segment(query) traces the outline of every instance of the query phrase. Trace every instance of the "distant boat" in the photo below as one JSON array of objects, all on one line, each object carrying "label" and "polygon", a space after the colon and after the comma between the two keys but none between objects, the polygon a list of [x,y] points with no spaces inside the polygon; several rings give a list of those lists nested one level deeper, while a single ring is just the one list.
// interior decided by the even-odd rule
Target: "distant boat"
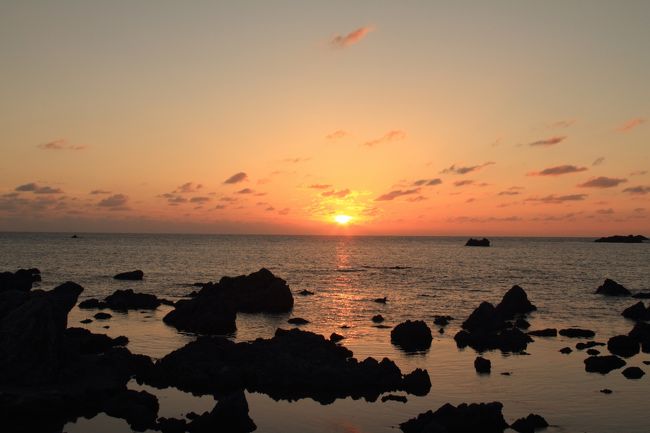
[{"label": "distant boat", "polygon": [[594,242],[603,243],[642,243],[649,240],[647,237],[640,235],[630,235],[626,236],[618,235],[613,236],[597,238]]}]

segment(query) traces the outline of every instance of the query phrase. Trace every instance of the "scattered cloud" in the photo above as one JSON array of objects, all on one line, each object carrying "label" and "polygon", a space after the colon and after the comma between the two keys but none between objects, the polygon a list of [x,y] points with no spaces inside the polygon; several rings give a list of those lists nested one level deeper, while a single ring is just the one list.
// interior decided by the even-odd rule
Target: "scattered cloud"
[{"label": "scattered cloud", "polygon": [[196,197],[192,197],[190,200],[191,203],[205,203],[210,201],[211,199],[210,197],[202,196],[194,196]]},{"label": "scattered cloud", "polygon": [[566,202],[578,201],[582,201],[586,199],[588,195],[586,194],[580,194],[562,195],[558,196],[553,194],[548,196],[540,197],[532,197],[525,200],[531,202],[538,202],[548,204],[560,204]]},{"label": "scattered cloud", "polygon": [[592,162],[592,166],[598,166],[602,164],[605,160],[605,158],[603,157],[599,157]]},{"label": "scattered cloud", "polygon": [[41,144],[38,145],[38,147],[44,150],[82,150],[86,149],[86,146],[78,145],[72,145],[68,143],[64,138],[56,140]]},{"label": "scattered cloud", "polygon": [[560,143],[565,140],[568,136],[555,136],[539,140],[529,143],[529,146],[533,146],[533,147],[537,146],[546,147],[552,146]]},{"label": "scattered cloud", "polygon": [[390,201],[402,196],[417,194],[420,192],[420,188],[414,188],[416,189],[400,190],[394,190],[380,196],[375,199],[375,201]]},{"label": "scattered cloud", "polygon": [[93,190],[88,194],[93,195],[104,195],[109,194],[112,192],[107,190],[95,189],[97,190]]},{"label": "scattered cloud", "polygon": [[333,185],[327,184],[313,184],[309,186],[309,188],[314,189],[327,189],[331,187]]},{"label": "scattered cloud", "polygon": [[379,144],[387,143],[391,142],[400,141],[406,138],[406,133],[401,130],[391,130],[382,136],[378,138],[367,141],[363,143],[364,146],[373,147]]},{"label": "scattered cloud", "polygon": [[248,179],[247,173],[243,172],[237,172],[239,173],[234,174],[224,181],[224,184],[234,184],[242,182]]},{"label": "scattered cloud", "polygon": [[611,178],[602,176],[600,177],[593,178],[583,183],[578,185],[579,187],[588,188],[608,188],[615,187],[622,183],[627,182],[627,179],[619,178]]},{"label": "scattered cloud", "polygon": [[638,117],[629,120],[620,125],[617,129],[617,131],[622,132],[627,132],[645,123],[647,119],[639,117]]},{"label": "scattered cloud", "polygon": [[345,48],[354,44],[362,40],[372,29],[368,26],[364,26],[357,29],[345,35],[337,35],[333,37],[330,41],[330,46],[337,48]]},{"label": "scattered cloud", "polygon": [[331,140],[339,140],[344,138],[350,135],[348,131],[342,130],[337,130],[333,132],[327,135],[326,134],[326,139]]},{"label": "scattered cloud", "polygon": [[461,181],[456,181],[453,183],[455,187],[460,187],[469,185],[474,184],[475,181],[473,180],[459,180]]},{"label": "scattered cloud", "polygon": [[286,158],[282,161],[284,162],[291,163],[297,163],[306,162],[312,159],[309,157],[304,158],[298,157],[295,158]]},{"label": "scattered cloud", "polygon": [[422,201],[427,200],[427,198],[423,196],[419,195],[415,197],[407,198],[406,200],[410,202],[418,202]]},{"label": "scattered cloud", "polygon": [[284,208],[280,210],[279,209],[278,214],[282,215],[286,215],[290,212],[290,208]]},{"label": "scattered cloud", "polygon": [[648,173],[648,171],[644,170],[637,170],[639,171],[634,171],[629,174],[632,176],[637,176],[644,175]]},{"label": "scattered cloud", "polygon": [[31,192],[35,194],[60,194],[64,192],[61,189],[48,186],[40,186],[35,183],[28,183],[26,184],[20,185],[15,188],[15,191],[20,192]]},{"label": "scattered cloud", "polygon": [[126,205],[128,201],[128,197],[123,194],[114,194],[98,202],[97,205],[100,207],[107,208],[113,210],[128,210],[128,207]]},{"label": "scattered cloud", "polygon": [[495,162],[489,161],[479,165],[469,166],[458,166],[454,164],[449,167],[442,170],[440,174],[448,174],[450,173],[462,175],[477,171],[485,167],[496,164]]},{"label": "scattered cloud", "polygon": [[251,189],[249,188],[245,188],[235,192],[238,194],[251,194],[255,192]]},{"label": "scattered cloud", "polygon": [[557,176],[566,174],[582,172],[588,170],[586,167],[580,167],[573,165],[562,165],[560,166],[550,167],[542,170],[538,172],[534,172],[528,173],[528,176]]},{"label": "scattered cloud", "polygon": [[613,214],[616,212],[611,208],[607,208],[605,209],[597,209],[595,212],[595,213],[603,215],[608,215]]},{"label": "scattered cloud", "polygon": [[334,190],[326,191],[321,194],[324,197],[332,197],[343,198],[350,194],[351,190],[346,188],[338,191]]},{"label": "scattered cloud", "polygon": [[641,195],[650,194],[650,186],[635,186],[633,187],[629,187],[624,189],[623,192],[624,192],[635,195]]},{"label": "scattered cloud", "polygon": [[554,128],[568,128],[575,124],[577,120],[573,119],[567,119],[563,120],[559,120],[555,122],[553,122],[550,126]]},{"label": "scattered cloud", "polygon": [[202,188],[204,186],[201,184],[195,184],[192,182],[188,182],[181,185],[175,190],[174,189],[173,193],[192,193],[196,192]]},{"label": "scattered cloud", "polygon": [[413,183],[414,186],[433,186],[438,185],[442,183],[442,180],[439,178],[435,178],[431,179],[422,179],[418,180]]}]

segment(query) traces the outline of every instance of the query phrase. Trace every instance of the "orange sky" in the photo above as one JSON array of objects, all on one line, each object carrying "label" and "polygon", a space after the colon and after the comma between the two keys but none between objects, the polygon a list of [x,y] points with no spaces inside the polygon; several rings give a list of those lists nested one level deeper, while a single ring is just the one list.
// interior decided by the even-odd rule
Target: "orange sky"
[{"label": "orange sky", "polygon": [[[0,231],[74,231],[330,234],[490,235],[588,235],[650,233],[650,56],[644,55],[650,35],[648,3],[630,1],[624,9],[610,2],[569,1],[561,5],[500,2],[466,4],[394,1],[305,3],[296,1],[187,4],[166,1],[111,4],[50,2],[40,4],[16,2],[0,6],[0,49],[4,62],[0,84]],[[350,216],[346,225],[335,222],[339,215]]]}]

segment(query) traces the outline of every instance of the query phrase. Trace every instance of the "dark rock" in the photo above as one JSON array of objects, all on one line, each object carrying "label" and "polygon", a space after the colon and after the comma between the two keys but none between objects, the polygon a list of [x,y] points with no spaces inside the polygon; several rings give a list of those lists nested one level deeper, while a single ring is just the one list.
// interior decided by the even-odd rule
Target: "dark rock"
[{"label": "dark rock", "polygon": [[304,325],[310,323],[309,321],[303,318],[298,317],[294,317],[287,320],[287,323],[297,325]]},{"label": "dark rock", "polygon": [[474,363],[474,367],[477,373],[488,374],[491,372],[491,361],[480,356],[475,359]]},{"label": "dark rock", "polygon": [[537,310],[537,309],[529,300],[525,291],[519,285],[514,285],[511,289],[506,292],[501,301],[496,307],[497,314],[498,314],[504,319],[508,319],[513,318],[517,315],[523,315],[531,312]]},{"label": "dark rock", "polygon": [[159,406],[157,398],[153,395],[143,391],[125,390],[114,395],[105,402],[104,409],[107,415],[114,417],[125,419],[132,428],[137,431],[143,431],[155,427]]},{"label": "dark rock", "polygon": [[127,337],[123,336],[112,338],[104,334],[95,334],[83,328],[69,328],[65,330],[66,344],[70,347],[74,347],[75,352],[83,354],[94,354],[103,353],[116,346],[126,346],[129,341]]},{"label": "dark rock", "polygon": [[94,318],[100,320],[106,320],[112,318],[112,315],[109,313],[99,312],[94,315]]},{"label": "dark rock", "polygon": [[380,323],[384,321],[385,320],[383,316],[380,314],[376,314],[378,315],[373,316],[371,320],[375,323]]},{"label": "dark rock", "polygon": [[518,318],[515,322],[515,326],[518,328],[523,329],[527,329],[531,326],[529,322],[522,318]]},{"label": "dark rock", "polygon": [[187,428],[187,424],[186,420],[182,419],[168,418],[158,418],[157,425],[156,429],[163,433],[185,433]]},{"label": "dark rock", "polygon": [[431,345],[432,337],[431,331],[424,321],[412,321],[408,320],[397,325],[391,332],[391,342],[396,345],[407,351],[416,351],[429,349]]},{"label": "dark rock", "polygon": [[553,328],[547,328],[545,329],[529,331],[526,333],[531,336],[546,337],[556,337],[558,334],[557,329]]},{"label": "dark rock", "polygon": [[641,321],[650,320],[650,308],[646,308],[642,301],[640,301],[635,304],[625,309],[621,314],[624,317],[633,320],[637,321]]},{"label": "dark rock", "polygon": [[595,332],[591,330],[586,329],[574,328],[568,328],[566,329],[562,329],[558,332],[562,336],[570,338],[591,338],[595,336]]},{"label": "dark rock", "polygon": [[90,298],[80,302],[79,304],[79,308],[82,309],[103,309],[108,307],[105,302],[99,301],[100,300],[94,298]]},{"label": "dark rock", "polygon": [[600,392],[606,394],[610,394],[614,392],[610,389],[604,388],[606,389],[601,389]]},{"label": "dark rock", "polygon": [[344,339],[345,337],[341,335],[336,333],[332,333],[329,338],[332,342],[336,343]]},{"label": "dark rock", "polygon": [[505,328],[506,324],[502,318],[498,316],[496,308],[490,302],[482,302],[470,315],[462,324],[462,328],[470,332],[478,331],[487,332],[495,332]]},{"label": "dark rock", "polygon": [[0,272],[0,292],[13,291],[13,290],[27,292],[31,290],[33,283],[41,280],[40,271],[35,268],[30,269],[20,269],[14,273],[10,272]]},{"label": "dark rock", "polygon": [[620,356],[626,358],[633,356],[639,353],[640,349],[639,342],[633,338],[625,335],[620,335],[612,337],[608,340],[607,347],[612,354]]},{"label": "dark rock", "polygon": [[645,236],[639,235],[626,235],[628,236],[620,235],[615,235],[607,237],[602,237],[595,240],[594,242],[605,243],[642,243],[648,240]]},{"label": "dark rock", "polygon": [[159,299],[154,295],[139,293],[135,293],[131,288],[126,290],[117,290],[112,294],[106,297],[104,301],[110,309],[122,311],[130,310],[149,309],[156,309],[161,303]]},{"label": "dark rock", "polygon": [[604,346],[607,344],[600,342],[592,341],[588,341],[586,342],[581,342],[577,343],[575,347],[576,347],[577,350],[582,350],[587,349],[598,346]]},{"label": "dark rock", "polygon": [[84,324],[88,324],[93,322],[93,320],[88,318],[87,319],[81,320],[80,323]]},{"label": "dark rock", "polygon": [[441,327],[441,329],[440,327],[438,331],[440,335],[441,333],[441,335],[444,334],[445,331],[444,328]]},{"label": "dark rock", "polygon": [[[650,341],[650,324],[642,322],[637,322],[633,328],[628,334],[629,337],[633,338],[637,341],[642,344]],[[644,353],[647,353],[644,349]]]},{"label": "dark rock", "polygon": [[588,355],[595,356],[600,354],[601,352],[599,350],[593,349],[588,349],[586,352]]},{"label": "dark rock", "polygon": [[378,329],[390,329],[391,327],[387,325],[381,324],[376,324],[378,325],[374,325],[372,326]]},{"label": "dark rock", "polygon": [[406,396],[391,394],[387,394],[389,395],[382,396],[381,399],[382,402],[393,401],[404,403],[406,403],[408,400]]},{"label": "dark rock", "polygon": [[218,296],[198,296],[189,300],[180,300],[176,302],[175,308],[162,318],[166,324],[173,326],[179,330],[184,331],[202,334],[223,335],[232,333],[236,331],[236,311],[234,306],[225,302]]},{"label": "dark rock", "polygon": [[517,328],[511,328],[498,332],[484,332],[478,331],[471,333],[464,330],[459,331],[454,337],[456,343],[459,348],[463,348],[468,346],[479,352],[498,349],[505,353],[509,352],[520,353],[526,349],[528,343],[533,342],[532,338]]},{"label": "dark rock", "polygon": [[616,356],[612,355],[605,356],[591,356],[584,360],[585,366],[585,370],[588,372],[595,372],[603,374],[606,374],[615,369],[619,369],[626,365],[626,362],[622,359]]},{"label": "dark rock", "polygon": [[502,433],[508,426],[503,417],[502,412],[503,405],[499,402],[471,404],[462,403],[456,407],[448,403],[444,405],[434,412],[430,411],[423,413],[412,419],[400,424],[400,429],[405,433],[467,433],[471,432]]},{"label": "dark rock", "polygon": [[314,295],[314,292],[305,289],[297,293],[300,295],[303,296],[309,296]]},{"label": "dark rock", "polygon": [[619,284],[613,280],[609,279],[605,279],[604,283],[598,287],[595,293],[600,294],[607,296],[630,296],[631,292],[623,286]]},{"label": "dark rock", "polygon": [[642,299],[650,299],[650,292],[640,292],[633,295],[632,296],[633,298]]},{"label": "dark rock", "polygon": [[490,245],[490,241],[487,238],[477,239],[471,238],[466,242],[465,246],[487,247],[491,246]]},{"label": "dark rock", "polygon": [[638,367],[628,367],[622,371],[622,374],[628,379],[639,379],[646,374],[645,373],[644,371]]},{"label": "dark rock", "polygon": [[443,315],[435,315],[434,318],[434,324],[441,326],[447,326],[452,319],[453,321],[453,316]]},{"label": "dark rock", "polygon": [[650,365],[650,361],[644,361],[642,362],[646,365]]},{"label": "dark rock", "polygon": [[350,329],[350,326],[348,325],[344,325],[346,324],[342,325],[339,327],[342,329]]},{"label": "dark rock", "polygon": [[175,302],[171,300],[163,298],[160,298],[159,300],[160,304],[170,306],[175,306]]},{"label": "dark rock", "polygon": [[379,303],[386,304],[387,302],[387,297],[382,297],[384,298],[378,298],[374,299],[374,302]]},{"label": "dark rock", "polygon": [[569,354],[573,352],[573,351],[574,350],[569,347],[565,347],[559,350],[559,352],[563,354]]},{"label": "dark rock", "polygon": [[514,430],[520,433],[534,433],[536,430],[543,429],[549,426],[547,422],[542,416],[534,414],[529,414],[527,417],[518,419],[513,423],[509,426]]},{"label": "dark rock", "polygon": [[219,399],[216,405],[212,411],[197,417],[190,422],[187,428],[190,433],[212,433],[218,431],[222,431],[232,433],[247,433],[255,430],[256,426],[249,416],[249,408],[243,391],[239,390]]},{"label": "dark rock", "polygon": [[417,368],[410,373],[404,375],[402,385],[403,390],[411,394],[418,396],[424,396],[428,394],[430,390],[431,386],[430,378],[427,371],[419,368]]},{"label": "dark rock", "polygon": [[133,270],[135,271],[130,271],[116,274],[113,278],[119,280],[142,280],[144,275],[143,271],[139,270]]}]

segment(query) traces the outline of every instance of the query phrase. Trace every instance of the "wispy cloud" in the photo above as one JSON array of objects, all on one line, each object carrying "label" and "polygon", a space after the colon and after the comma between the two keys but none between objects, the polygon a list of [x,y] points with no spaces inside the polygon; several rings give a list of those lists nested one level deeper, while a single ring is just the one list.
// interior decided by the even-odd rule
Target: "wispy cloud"
[{"label": "wispy cloud", "polygon": [[128,210],[127,204],[128,200],[127,196],[123,194],[114,194],[98,202],[97,204],[99,207],[106,208],[112,210]]},{"label": "wispy cloud", "polygon": [[367,26],[363,26],[345,35],[335,35],[330,41],[330,46],[337,48],[345,48],[351,45],[355,44],[364,38],[373,29]]},{"label": "wispy cloud", "polygon": [[97,190],[93,190],[88,194],[93,195],[104,195],[109,194],[112,192],[107,190],[95,189]]},{"label": "wispy cloud", "polygon": [[568,136],[555,136],[544,139],[542,139],[529,143],[529,146],[538,147],[547,147],[555,145],[560,143],[565,140]]},{"label": "wispy cloud", "polygon": [[556,128],[568,128],[575,124],[577,120],[573,119],[566,119],[562,120],[559,120],[550,124],[551,127]]},{"label": "wispy cloud", "polygon": [[346,188],[338,191],[334,190],[326,191],[321,194],[324,197],[332,197],[343,198],[350,194],[350,190]]},{"label": "wispy cloud", "polygon": [[31,192],[35,194],[60,194],[64,192],[61,189],[48,186],[40,186],[35,183],[28,183],[26,184],[20,185],[15,188],[15,191],[20,192]]},{"label": "wispy cloud", "polygon": [[72,145],[68,143],[66,139],[60,139],[52,141],[46,143],[40,144],[36,146],[44,150],[82,150],[86,149],[86,146],[80,145]]},{"label": "wispy cloud", "polygon": [[567,202],[582,201],[586,199],[588,195],[586,194],[557,195],[552,194],[547,196],[541,197],[534,197],[528,198],[524,201],[533,202],[538,202],[546,204],[559,204]]},{"label": "wispy cloud", "polygon": [[458,180],[460,181],[456,181],[453,183],[455,187],[460,187],[474,184],[476,182],[473,180]]},{"label": "wispy cloud", "polygon": [[327,135],[326,134],[326,139],[331,140],[340,140],[350,135],[348,131],[342,130],[337,130],[333,132]]},{"label": "wispy cloud", "polygon": [[291,163],[297,163],[306,162],[312,159],[309,157],[304,158],[298,157],[295,158],[286,158],[282,161],[284,162]]},{"label": "wispy cloud", "polygon": [[181,185],[175,190],[174,189],[173,193],[193,193],[203,188],[203,184],[195,184],[192,182],[188,182]]},{"label": "wispy cloud", "polygon": [[328,184],[313,184],[309,186],[309,188],[314,189],[326,189],[331,188],[332,185]]},{"label": "wispy cloud", "polygon": [[624,189],[623,192],[630,193],[628,194],[641,195],[650,194],[650,186],[635,186],[633,187],[629,187]]},{"label": "wispy cloud", "polygon": [[404,140],[406,137],[406,133],[401,130],[391,130],[382,136],[378,138],[367,141],[361,144],[365,145],[363,146],[373,147],[379,144],[387,143]]},{"label": "wispy cloud", "polygon": [[375,201],[390,201],[400,197],[408,195],[417,194],[420,192],[420,188],[414,188],[416,189],[400,190],[394,190],[380,196],[375,199]]},{"label": "wispy cloud", "polygon": [[495,162],[489,161],[479,165],[467,166],[458,166],[454,164],[449,167],[442,170],[441,173],[444,174],[448,174],[450,173],[462,175],[477,171],[485,167],[496,164]]},{"label": "wispy cloud", "polygon": [[598,166],[602,164],[605,160],[605,158],[603,157],[599,157],[592,162],[592,166]]},{"label": "wispy cloud", "polygon": [[629,174],[632,176],[639,176],[647,174],[649,172],[646,170],[637,170],[639,171],[634,171]]},{"label": "wispy cloud", "polygon": [[194,198],[193,196],[190,200],[191,203],[198,203],[202,204],[210,201],[211,199],[210,197],[202,196],[195,196]]},{"label": "wispy cloud", "polygon": [[251,194],[255,191],[249,188],[245,188],[235,192],[238,194]]},{"label": "wispy cloud", "polygon": [[627,179],[619,178],[611,178],[602,176],[600,177],[593,178],[583,183],[578,185],[578,187],[589,188],[608,188],[615,187],[622,183],[627,182]]},{"label": "wispy cloud", "polygon": [[635,128],[640,126],[646,122],[645,118],[638,117],[626,121],[617,128],[617,131],[622,132],[627,132]]},{"label": "wispy cloud", "polygon": [[231,176],[224,181],[224,184],[234,184],[242,182],[248,179],[247,173],[243,172],[239,172]]},{"label": "wispy cloud", "polygon": [[431,179],[422,179],[418,180],[413,183],[414,186],[433,186],[438,185],[442,183],[442,180],[439,178],[435,178]]},{"label": "wispy cloud", "polygon": [[589,170],[585,167],[580,167],[573,165],[561,165],[547,168],[537,172],[528,173],[528,176],[556,176],[586,171]]}]

